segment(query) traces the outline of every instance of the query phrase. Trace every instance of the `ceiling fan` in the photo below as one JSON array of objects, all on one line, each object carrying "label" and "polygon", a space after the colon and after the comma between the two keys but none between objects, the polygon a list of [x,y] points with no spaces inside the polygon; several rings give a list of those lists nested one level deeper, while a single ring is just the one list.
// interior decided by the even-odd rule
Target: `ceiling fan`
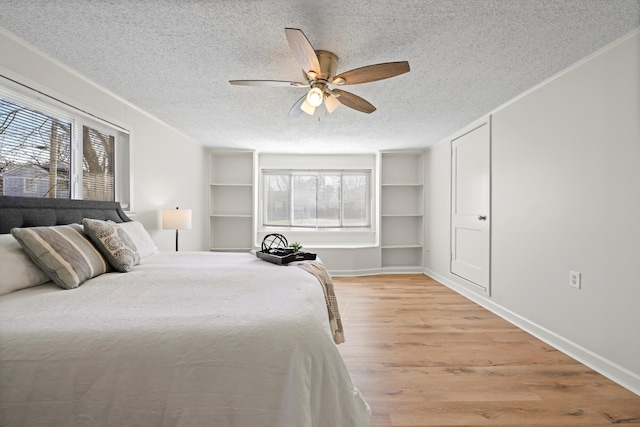
[{"label": "ceiling fan", "polygon": [[301,30],[292,28],[285,28],[286,37],[290,48],[302,68],[305,81],[301,82],[273,80],[229,80],[234,85],[285,87],[301,87],[311,89],[295,103],[289,112],[289,116],[298,116],[302,111],[312,116],[317,108],[324,103],[327,111],[331,114],[338,106],[343,105],[364,113],[371,113],[377,109],[372,104],[360,97],[349,92],[333,87],[364,83],[390,78],[410,71],[408,61],[382,63],[363,67],[344,72],[336,75],[338,58],[334,53],[323,50],[315,50],[307,38]]}]

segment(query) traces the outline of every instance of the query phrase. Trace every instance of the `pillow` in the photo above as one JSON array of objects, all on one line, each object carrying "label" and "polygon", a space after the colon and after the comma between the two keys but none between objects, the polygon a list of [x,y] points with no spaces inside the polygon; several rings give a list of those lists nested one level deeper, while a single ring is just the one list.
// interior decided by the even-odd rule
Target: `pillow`
[{"label": "pillow", "polygon": [[126,222],[115,224],[126,231],[126,232],[133,241],[138,250],[138,253],[141,259],[148,257],[158,252],[158,249],[154,242],[151,238],[147,231],[140,222],[134,221]]},{"label": "pillow", "polygon": [[22,289],[43,284],[51,280],[29,257],[14,237],[10,234],[1,234],[0,239],[0,278],[0,295],[7,294]]},{"label": "pillow", "polygon": [[65,289],[74,289],[90,278],[100,275],[110,270],[109,265],[100,253],[86,237],[80,224],[72,224],[47,227],[15,228],[11,230],[11,234],[15,237],[33,261],[59,286]]},{"label": "pillow", "polygon": [[84,232],[99,250],[111,265],[118,271],[123,272],[127,272],[139,263],[140,259],[136,245],[129,236],[122,228],[118,227],[112,222],[85,218],[83,220]]}]

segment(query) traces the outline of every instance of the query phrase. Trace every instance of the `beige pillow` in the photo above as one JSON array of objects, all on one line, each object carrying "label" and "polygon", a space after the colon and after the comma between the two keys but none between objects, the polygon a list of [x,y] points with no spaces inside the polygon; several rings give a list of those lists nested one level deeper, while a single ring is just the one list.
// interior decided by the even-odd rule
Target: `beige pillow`
[{"label": "beige pillow", "polygon": [[99,251],[86,237],[82,226],[77,224],[46,227],[17,228],[11,229],[11,234],[15,237],[33,261],[59,286],[66,289],[74,289],[90,278],[100,275],[110,270],[110,266]]},{"label": "beige pillow", "polygon": [[83,223],[85,233],[113,267],[118,271],[123,272],[128,272],[139,263],[140,259],[136,245],[125,231],[114,223],[100,220],[84,218]]}]

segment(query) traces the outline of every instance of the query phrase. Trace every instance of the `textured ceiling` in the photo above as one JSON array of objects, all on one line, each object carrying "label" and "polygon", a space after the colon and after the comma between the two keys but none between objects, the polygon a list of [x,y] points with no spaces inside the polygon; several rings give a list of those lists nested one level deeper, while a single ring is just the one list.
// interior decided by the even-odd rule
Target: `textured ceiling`
[{"label": "textured ceiling", "polygon": [[[348,1],[230,0],[0,0],[0,25],[95,82],[173,126],[204,145],[249,148],[275,152],[359,152],[380,149],[424,147],[434,143],[505,102],[640,25],[640,0],[422,0],[404,1],[354,0]],[[333,51],[339,58],[338,72],[380,62],[408,60],[412,72],[394,78],[344,88],[370,101],[378,109],[369,116],[343,106],[331,115],[288,117],[288,110],[305,91],[299,88],[246,87],[229,85],[229,79],[301,80],[301,70],[290,51],[284,33],[285,26],[302,29],[315,48]]]}]

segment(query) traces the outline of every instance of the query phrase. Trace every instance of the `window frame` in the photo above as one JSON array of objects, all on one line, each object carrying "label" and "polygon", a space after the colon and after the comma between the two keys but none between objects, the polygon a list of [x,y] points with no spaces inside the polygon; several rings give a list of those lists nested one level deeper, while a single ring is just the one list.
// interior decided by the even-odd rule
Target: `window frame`
[{"label": "window frame", "polygon": [[71,153],[70,157],[71,169],[71,175],[69,179],[68,199],[83,199],[83,130],[85,126],[114,137],[113,169],[114,179],[114,200],[119,202],[124,210],[130,210],[131,205],[130,194],[130,133],[127,129],[89,113],[75,106],[8,78],[0,75],[0,98],[57,119],[62,119],[71,123]]},{"label": "window frame", "polygon": [[22,177],[23,183],[23,189],[24,193],[28,194],[31,193],[36,193],[37,191],[37,181],[36,177],[24,177],[23,179]]},{"label": "window frame", "polygon": [[[357,230],[372,230],[374,226],[373,215],[373,169],[329,169],[319,168],[317,169],[261,169],[261,187],[259,191],[263,202],[260,211],[260,218],[259,223],[262,230],[302,230],[311,231],[316,230],[320,231]],[[316,178],[316,212],[315,225],[301,225],[295,223],[295,177],[300,175],[331,176],[340,176],[339,225],[318,225],[317,208],[318,195]],[[345,225],[345,207],[344,199],[345,191],[344,176],[364,176],[366,180],[366,190],[365,201],[366,211],[365,225]],[[267,188],[269,175],[277,175],[288,176],[289,185],[288,206],[288,224],[279,224],[267,223],[269,203]]]}]

